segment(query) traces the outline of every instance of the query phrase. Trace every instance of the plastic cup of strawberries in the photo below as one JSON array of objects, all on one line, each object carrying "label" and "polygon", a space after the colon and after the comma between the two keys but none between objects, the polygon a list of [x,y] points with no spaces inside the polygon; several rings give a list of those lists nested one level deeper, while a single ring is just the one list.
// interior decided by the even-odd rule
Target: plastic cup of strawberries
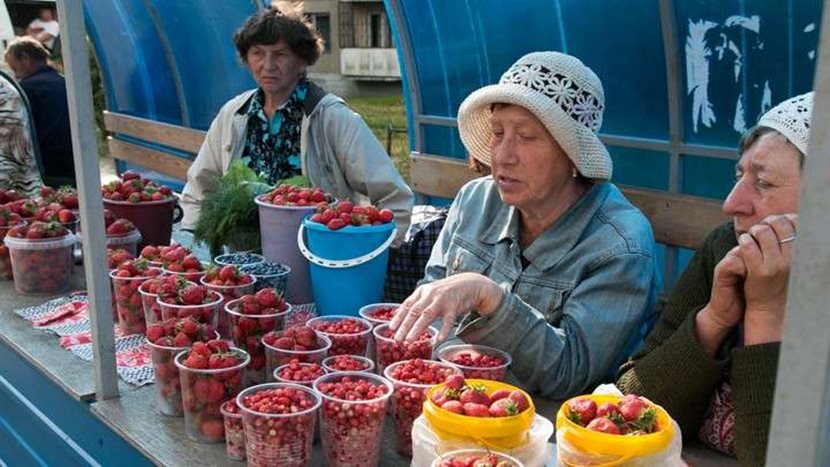
[{"label": "plastic cup of strawberries", "polygon": [[0,279],[12,280],[13,276],[11,260],[8,247],[3,242],[8,231],[12,226],[25,224],[25,221],[17,214],[12,212],[6,207],[0,206]]},{"label": "plastic cup of strawberries", "polygon": [[240,407],[245,434],[247,465],[253,467],[281,466],[290,467],[303,467],[311,465],[312,446],[318,410],[321,404],[321,397],[314,390],[298,384],[278,383],[267,383],[245,389],[236,397],[237,405]]},{"label": "plastic cup of strawberries", "polygon": [[373,324],[373,326],[378,326],[387,323],[391,321],[400,304],[398,303],[377,303],[362,306],[358,312],[359,316]]},{"label": "plastic cup of strawberries", "polygon": [[229,333],[236,346],[247,351],[251,357],[251,362],[246,368],[244,375],[244,386],[266,382],[269,374],[266,370],[266,350],[262,341],[263,337],[270,332],[283,330],[286,317],[291,313],[292,307],[278,296],[273,289],[263,289],[256,294],[247,295],[227,303],[224,310],[225,314],[229,317],[230,329]]},{"label": "plastic cup of strawberries", "polygon": [[200,286],[190,283],[185,283],[184,287],[175,295],[166,295],[161,289],[157,299],[162,315],[162,319],[177,318],[194,317],[197,321],[210,324],[215,326],[216,318],[220,305],[224,299],[218,292],[207,290],[204,286]]},{"label": "plastic cup of strawberries", "polygon": [[412,456],[412,429],[415,419],[421,415],[427,391],[432,387],[443,382],[451,375],[462,375],[461,370],[453,365],[443,362],[419,359],[412,359],[393,363],[386,367],[383,376],[392,383],[394,390],[391,400],[393,420],[396,432],[396,449],[399,454],[410,457]]},{"label": "plastic cup of strawberries", "polygon": [[162,272],[157,268],[150,267],[148,262],[141,260],[131,260],[123,263],[117,269],[110,271],[110,275],[118,319],[123,335],[142,334],[146,333],[146,321],[142,299],[139,289],[142,284],[153,277],[157,276]]},{"label": "plastic cup of strawberries", "polygon": [[233,460],[245,460],[246,456],[246,448],[244,428],[241,411],[234,398],[223,403],[220,407],[220,411],[223,416],[227,457]]},{"label": "plastic cup of strawberries", "polygon": [[301,363],[295,359],[289,363],[276,368],[272,374],[273,380],[277,382],[286,383],[298,384],[312,388],[312,383],[318,378],[328,373],[324,367],[317,363]]},{"label": "plastic cup of strawberries", "polygon": [[313,387],[323,398],[320,415],[322,444],[326,465],[334,467],[374,465],[378,464],[383,425],[389,399],[393,392],[392,384],[381,376],[360,372],[338,372],[322,376],[313,382]]},{"label": "plastic cup of strawberries", "polygon": [[327,356],[340,355],[354,355],[365,356],[371,336],[372,324],[364,319],[345,315],[327,315],[308,320],[307,325],[319,333],[324,335],[330,339],[332,343]]},{"label": "plastic cup of strawberries", "polygon": [[348,371],[352,371],[372,373],[375,367],[374,361],[367,357],[352,355],[337,355],[325,358],[322,362],[322,366],[329,372]]},{"label": "plastic cup of strawberries", "polygon": [[487,346],[474,344],[464,344],[444,347],[439,350],[437,356],[439,360],[456,365],[464,372],[465,379],[484,379],[498,381],[503,381],[508,367],[512,362],[510,354],[499,349]]},{"label": "plastic cup of strawberries", "polygon": [[206,443],[218,443],[224,440],[224,423],[220,408],[223,402],[236,396],[242,388],[242,371],[251,359],[245,350],[230,347],[226,341],[214,340],[207,343],[196,342],[187,350],[180,352],[175,358],[174,363],[179,370],[186,435],[194,441]]},{"label": "plastic cup of strawberries", "polygon": [[431,467],[469,467],[473,466],[478,467],[524,467],[524,464],[517,459],[504,453],[481,449],[462,449],[464,450],[451,451],[436,458],[431,465]]},{"label": "plastic cup of strawberries", "polygon": [[295,359],[303,363],[321,363],[326,357],[332,341],[327,337],[304,325],[286,328],[286,330],[270,332],[263,336],[262,342],[265,349],[266,363],[266,374],[271,375],[276,368],[289,363]]},{"label": "plastic cup of strawberries", "polygon": [[378,373],[383,374],[387,366],[395,362],[417,358],[424,359],[430,359],[436,342],[437,330],[430,327],[419,336],[417,340],[410,342],[399,342],[393,339],[394,332],[390,330],[388,324],[384,324],[374,328],[373,332],[375,337],[376,359],[376,366]]},{"label": "plastic cup of strawberries", "polygon": [[187,280],[199,283],[200,278],[204,275],[208,264],[203,263],[187,249],[180,245],[174,245],[170,247],[163,247],[159,252],[159,256],[162,263],[162,267],[165,273],[172,274],[183,275]]},{"label": "plastic cup of strawberries", "polygon": [[162,321],[161,307],[157,301],[158,292],[158,286],[159,282],[154,278],[147,280],[139,286],[138,292],[141,297],[142,307],[144,313],[146,326],[149,326],[155,323]]},{"label": "plastic cup of strawberries", "polygon": [[173,416],[183,416],[181,386],[179,372],[174,362],[175,356],[197,341],[206,342],[218,337],[211,325],[199,323],[189,317],[183,320],[171,319],[164,323],[160,322],[149,325],[147,331],[146,342],[151,351],[151,358],[153,366],[157,391],[157,407],[162,414]]},{"label": "plastic cup of strawberries", "polygon": [[207,268],[204,275],[199,280],[200,284],[205,286],[210,290],[220,293],[223,297],[217,316],[217,330],[223,338],[230,338],[230,327],[228,316],[222,311],[227,303],[231,301],[253,292],[256,279],[248,274],[240,272],[237,266],[233,265],[226,265],[219,268],[211,266]]}]

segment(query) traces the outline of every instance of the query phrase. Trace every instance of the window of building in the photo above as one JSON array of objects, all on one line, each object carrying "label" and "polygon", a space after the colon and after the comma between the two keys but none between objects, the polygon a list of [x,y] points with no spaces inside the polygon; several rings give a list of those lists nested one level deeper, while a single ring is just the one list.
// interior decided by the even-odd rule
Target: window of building
[{"label": "window of building", "polygon": [[330,52],[331,48],[331,28],[330,15],[327,13],[316,13],[311,15],[311,21],[324,40],[324,53]]},{"label": "window of building", "polygon": [[383,26],[382,15],[379,13],[371,13],[369,19],[369,34],[370,42],[369,46],[373,48],[379,48],[384,47],[383,38]]}]

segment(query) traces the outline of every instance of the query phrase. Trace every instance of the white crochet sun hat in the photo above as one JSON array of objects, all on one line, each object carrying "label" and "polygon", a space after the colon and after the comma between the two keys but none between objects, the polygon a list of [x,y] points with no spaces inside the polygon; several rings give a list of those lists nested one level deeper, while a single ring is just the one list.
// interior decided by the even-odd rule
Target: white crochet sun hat
[{"label": "white crochet sun hat", "polygon": [[809,143],[814,93],[810,92],[785,100],[765,113],[759,120],[757,125],[773,129],[782,134],[806,156]]},{"label": "white crochet sun hat", "polygon": [[604,92],[601,82],[595,73],[576,58],[560,52],[533,52],[522,57],[503,74],[498,84],[486,86],[470,94],[461,104],[458,114],[458,124],[461,138],[470,155],[488,167],[491,162],[491,105],[498,103],[518,105],[532,112],[545,126],[584,177],[602,181],[611,179],[613,165],[607,149],[596,135],[602,124],[604,105]]}]

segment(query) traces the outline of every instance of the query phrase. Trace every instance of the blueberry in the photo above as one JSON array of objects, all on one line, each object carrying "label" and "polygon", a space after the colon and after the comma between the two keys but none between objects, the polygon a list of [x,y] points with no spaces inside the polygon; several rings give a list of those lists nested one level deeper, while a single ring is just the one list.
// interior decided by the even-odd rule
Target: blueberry
[{"label": "blueberry", "polygon": [[264,262],[264,258],[260,255],[251,253],[233,253],[217,256],[214,260],[214,262],[219,265],[250,265]]}]

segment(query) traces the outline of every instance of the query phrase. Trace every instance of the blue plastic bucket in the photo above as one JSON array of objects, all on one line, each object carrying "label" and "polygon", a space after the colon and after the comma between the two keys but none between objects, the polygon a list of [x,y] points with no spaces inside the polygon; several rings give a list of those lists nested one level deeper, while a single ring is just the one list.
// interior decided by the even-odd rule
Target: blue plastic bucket
[{"label": "blue plastic bucket", "polygon": [[[373,226],[348,226],[339,230],[330,230],[324,225],[312,222],[306,217],[297,236],[297,243],[301,252],[308,260],[312,291],[318,315],[345,315],[358,316],[359,309],[368,304],[380,302],[382,298],[388,259],[388,249],[395,237],[395,222]],[[305,241],[304,231],[307,237],[307,247]]]}]

